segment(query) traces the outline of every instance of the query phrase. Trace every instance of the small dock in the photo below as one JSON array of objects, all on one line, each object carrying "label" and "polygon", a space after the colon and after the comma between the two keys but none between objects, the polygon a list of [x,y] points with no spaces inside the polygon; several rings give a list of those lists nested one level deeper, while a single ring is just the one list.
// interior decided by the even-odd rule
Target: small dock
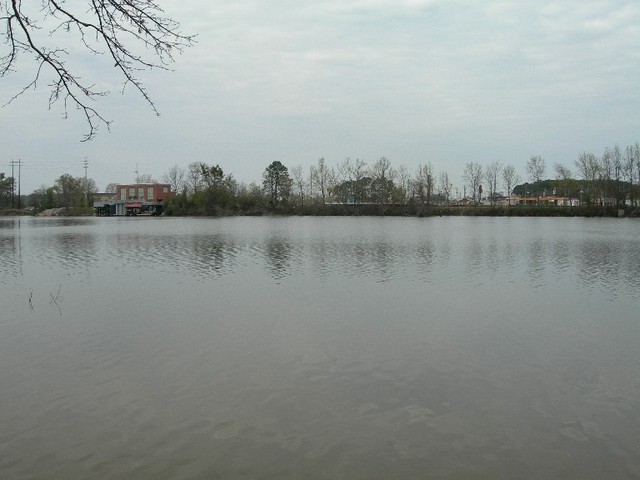
[{"label": "small dock", "polygon": [[117,201],[112,203],[102,202],[98,202],[94,203],[95,215],[103,217],[108,216],[158,216],[162,214],[163,210],[163,204],[160,202],[121,202]]}]

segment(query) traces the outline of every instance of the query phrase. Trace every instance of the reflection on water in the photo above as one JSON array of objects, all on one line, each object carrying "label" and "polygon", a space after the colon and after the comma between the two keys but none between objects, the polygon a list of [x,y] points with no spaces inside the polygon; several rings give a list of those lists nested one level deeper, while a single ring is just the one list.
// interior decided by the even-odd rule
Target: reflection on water
[{"label": "reflection on water", "polygon": [[271,236],[266,240],[265,251],[265,256],[267,267],[274,279],[278,280],[284,278],[288,273],[291,268],[291,246],[288,240],[278,236]]},{"label": "reflection on water", "polygon": [[[194,256],[190,265],[197,271],[206,276],[222,276],[229,269],[233,267],[232,263],[234,256],[234,252],[233,243],[220,234],[215,234],[208,236],[194,236],[189,247],[182,249],[182,253],[187,253]],[[177,267],[184,262],[179,257],[172,260]]]},{"label": "reflection on water", "polygon": [[[251,218],[217,219],[124,218],[0,219],[0,279],[3,313],[0,319],[0,471],[8,478],[152,478],[157,479],[282,478],[635,478],[640,476],[640,398],[637,306],[640,295],[640,225],[626,220],[546,219]],[[60,311],[49,301],[60,287]]]},{"label": "reflection on water", "polygon": [[[419,224],[421,230],[411,232],[407,238],[396,232],[374,230],[369,237],[356,229],[351,233],[317,230],[314,235],[295,235],[289,227],[277,232],[275,225],[269,225],[269,234],[263,239],[242,236],[242,231],[213,231],[207,227],[195,232],[155,229],[160,224],[145,224],[155,228],[140,231],[140,225],[131,222],[99,224],[93,219],[8,219],[0,221],[3,234],[0,238],[0,260],[13,274],[5,273],[0,280],[6,281],[13,276],[18,278],[24,261],[54,268],[62,267],[66,274],[80,274],[111,260],[121,266],[137,266],[170,273],[180,270],[191,275],[219,277],[262,260],[265,269],[275,280],[304,270],[318,277],[335,274],[356,278],[372,278],[383,283],[399,278],[414,278],[421,281],[445,281],[450,275],[450,269],[462,268],[465,273],[456,279],[462,282],[482,282],[500,275],[519,277],[525,272],[531,287],[547,285],[550,276],[564,275],[588,289],[596,285],[613,292],[623,283],[637,284],[639,266],[636,260],[638,240],[626,235],[621,238],[590,235],[585,237],[563,236],[551,230],[540,232],[537,227],[527,232],[497,229],[491,237],[474,223],[466,234],[450,231],[450,225],[439,225],[437,231]],[[26,235],[29,240],[28,258],[23,260],[20,245]]]},{"label": "reflection on water", "polygon": [[20,242],[20,238],[12,235],[13,236],[0,236],[0,262],[4,274],[0,278],[0,284],[9,281],[13,278],[21,276],[22,272],[21,270],[22,264]]}]

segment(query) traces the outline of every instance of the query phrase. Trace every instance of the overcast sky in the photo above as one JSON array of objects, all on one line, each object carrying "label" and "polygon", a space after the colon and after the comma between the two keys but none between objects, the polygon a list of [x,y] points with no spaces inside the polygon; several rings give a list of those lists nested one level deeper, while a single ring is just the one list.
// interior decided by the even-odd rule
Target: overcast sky
[{"label": "overcast sky", "polygon": [[[173,72],[144,72],[139,74],[161,114],[158,118],[133,89],[120,94],[118,74],[109,61],[84,59],[82,75],[112,93],[94,106],[114,122],[109,133],[104,127],[94,141],[80,143],[87,128],[78,112],[71,110],[69,119],[62,120],[60,104],[48,109],[46,81],[0,110],[0,171],[10,172],[9,161],[22,159],[22,193],[28,193],[42,185],[50,186],[62,173],[84,176],[83,159],[89,160],[89,175],[102,191],[108,183],[134,182],[136,169],[159,180],[173,165],[185,166],[194,161],[218,165],[242,182],[260,181],[263,170],[274,160],[306,169],[321,157],[334,167],[346,157],[359,158],[371,165],[383,155],[396,167],[405,164],[413,173],[418,165],[430,162],[436,172],[447,171],[455,186],[461,187],[463,166],[468,162],[513,164],[521,176],[526,179],[525,163],[534,154],[546,159],[548,177],[553,177],[552,164],[559,162],[571,167],[580,152],[587,150],[600,155],[606,146],[625,146],[640,140],[640,1],[633,1],[355,0],[263,0],[157,0],[167,13],[182,23],[183,32],[198,34],[198,43],[176,59]],[[0,79],[0,104],[12,97],[33,75],[33,65],[23,61],[14,75]]]}]

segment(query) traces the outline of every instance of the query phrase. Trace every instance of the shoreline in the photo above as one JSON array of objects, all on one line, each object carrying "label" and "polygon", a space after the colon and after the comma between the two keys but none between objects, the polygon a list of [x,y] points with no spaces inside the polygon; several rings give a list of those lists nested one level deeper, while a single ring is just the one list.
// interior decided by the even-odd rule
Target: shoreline
[{"label": "shoreline", "polygon": [[[365,205],[347,204],[327,204],[325,205],[283,205],[276,209],[260,209],[245,211],[238,209],[217,209],[214,215],[205,215],[187,211],[178,212],[169,210],[162,216],[185,217],[199,217],[266,216],[367,216],[378,217],[382,216],[407,217],[461,216],[478,217],[577,217],[596,218],[600,217],[615,218],[640,218],[640,207],[629,207],[623,208],[594,206],[572,207],[540,206],[454,206],[432,205],[397,205],[389,204],[379,205],[369,204]],[[39,212],[10,209],[0,210],[0,216],[77,217],[96,216],[85,209],[52,209]]]}]

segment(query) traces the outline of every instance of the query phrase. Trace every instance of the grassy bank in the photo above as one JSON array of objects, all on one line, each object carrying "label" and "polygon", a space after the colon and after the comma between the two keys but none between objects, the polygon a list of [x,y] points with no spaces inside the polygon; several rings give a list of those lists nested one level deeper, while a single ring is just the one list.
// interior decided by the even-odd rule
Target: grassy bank
[{"label": "grassy bank", "polygon": [[67,209],[63,208],[54,208],[41,211],[31,210],[21,210],[8,208],[4,209],[0,209],[0,216],[74,216],[93,216],[96,210],[92,207],[82,207],[80,208],[71,208]]},{"label": "grassy bank", "polygon": [[[495,216],[544,217],[619,217],[619,209],[611,207],[565,207],[539,206],[436,206],[414,205],[352,205],[330,204],[332,205],[283,206],[276,210],[263,213],[287,215],[350,216],[415,216],[419,217],[436,216]],[[623,210],[623,217],[640,217],[640,208],[633,209],[629,208]]]},{"label": "grassy bank", "polygon": [[21,210],[10,208],[0,208],[0,216],[33,216],[35,212],[31,211]]}]

